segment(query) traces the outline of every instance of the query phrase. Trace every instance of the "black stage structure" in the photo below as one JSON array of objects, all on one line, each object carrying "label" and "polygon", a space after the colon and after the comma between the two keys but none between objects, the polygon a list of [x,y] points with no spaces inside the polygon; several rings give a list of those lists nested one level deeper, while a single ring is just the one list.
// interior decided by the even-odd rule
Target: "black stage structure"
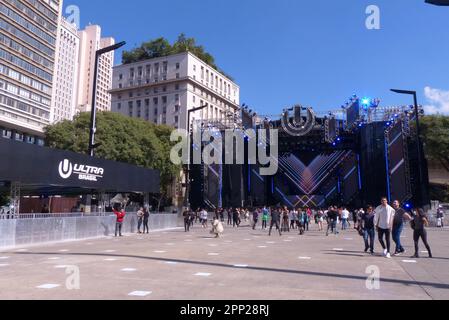
[{"label": "black stage structure", "polygon": [[[225,130],[232,130],[241,134],[245,143],[245,164],[192,165],[190,202],[193,208],[205,207],[211,209],[229,207],[276,205],[280,204],[290,207],[301,207],[322,208],[332,205],[342,205],[354,208],[379,204],[381,196],[387,196],[390,201],[399,200],[406,206],[426,206],[430,204],[428,191],[427,161],[422,164],[425,173],[423,189],[418,186],[419,174],[416,132],[413,122],[416,115],[412,106],[390,107],[379,107],[380,101],[352,96],[340,110],[319,116],[315,115],[312,109],[297,106],[285,111],[280,118],[273,120],[269,117],[259,117],[247,108],[243,108],[241,120],[231,125],[222,121],[213,121],[197,123],[195,129],[203,131],[212,129],[225,138]],[[248,129],[263,129],[267,131],[275,129],[279,130],[278,149],[278,172],[271,176],[261,176],[259,164],[250,164],[247,157],[250,138],[244,131]],[[212,139],[200,146],[192,144],[192,152],[204,151],[204,147],[216,144],[214,147],[217,151],[220,145]],[[258,148],[263,148],[268,152],[270,147],[258,134],[256,141]],[[223,164],[226,150],[222,150]]]},{"label": "black stage structure", "polygon": [[42,196],[47,197],[51,196],[90,195],[94,194],[103,195],[108,194],[115,195],[119,193],[138,193],[143,195],[156,194],[160,193],[160,171],[147,169],[127,164],[91,157],[81,154],[38,146],[6,139],[0,139],[0,191],[4,193],[10,192],[14,213],[19,213],[20,207],[20,196]]}]

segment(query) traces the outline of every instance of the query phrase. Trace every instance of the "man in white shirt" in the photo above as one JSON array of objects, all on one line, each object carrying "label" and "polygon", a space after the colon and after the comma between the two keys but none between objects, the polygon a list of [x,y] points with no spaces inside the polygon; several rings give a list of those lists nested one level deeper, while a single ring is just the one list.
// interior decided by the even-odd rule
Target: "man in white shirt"
[{"label": "man in white shirt", "polygon": [[349,217],[350,213],[349,212],[346,208],[343,208],[342,213],[342,229],[345,230],[348,228],[348,223],[350,228]]},{"label": "man in white shirt", "polygon": [[[388,205],[388,198],[382,198],[380,206],[376,208],[375,213],[374,223],[378,231],[379,241],[381,245],[384,250],[384,254],[387,258],[391,258],[390,248],[391,246],[391,234],[393,226],[395,211],[392,207]],[[384,239],[384,235],[386,239],[386,244],[385,246]]]}]

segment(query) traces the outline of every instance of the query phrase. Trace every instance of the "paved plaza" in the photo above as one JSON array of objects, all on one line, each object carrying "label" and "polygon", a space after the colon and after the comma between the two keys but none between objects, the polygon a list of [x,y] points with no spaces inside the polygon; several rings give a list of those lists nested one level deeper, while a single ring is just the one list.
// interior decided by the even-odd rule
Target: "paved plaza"
[{"label": "paved plaza", "polygon": [[[215,239],[197,224],[189,234],[182,229],[169,230],[143,235],[127,235],[122,238],[108,238],[44,245],[0,252],[0,299],[140,299],[163,300],[248,300],[253,299],[274,300],[329,299],[449,299],[449,229],[439,230],[429,228],[429,240],[436,258],[428,259],[426,253],[421,252],[422,259],[412,259],[412,231],[409,227],[405,232],[402,239],[408,252],[405,256],[388,259],[378,256],[369,256],[361,251],[364,247],[362,239],[355,230],[342,231],[340,235],[327,237],[313,226],[311,231],[302,236],[293,231],[280,237],[274,232],[270,238],[266,231],[256,230],[244,226],[238,229],[227,228],[223,238]],[[372,285],[367,287],[367,278],[378,271],[380,276],[379,289]],[[376,250],[380,253],[380,246],[376,241]]]}]

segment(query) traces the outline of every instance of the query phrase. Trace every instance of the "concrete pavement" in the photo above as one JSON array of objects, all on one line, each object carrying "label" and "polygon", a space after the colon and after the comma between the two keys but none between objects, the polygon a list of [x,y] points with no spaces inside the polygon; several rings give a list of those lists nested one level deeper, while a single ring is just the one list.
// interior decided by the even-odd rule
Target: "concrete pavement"
[{"label": "concrete pavement", "polygon": [[[318,232],[315,225],[302,237],[295,230],[280,237],[275,233],[268,238],[268,232],[244,227],[238,229],[226,228],[224,238],[215,239],[197,224],[189,234],[179,229],[145,235],[128,235],[122,238],[108,238],[46,245],[0,252],[0,299],[106,299],[197,300],[245,300],[360,299],[388,300],[395,299],[449,299],[449,230],[429,229],[429,241],[434,253],[435,259],[428,259],[426,253],[421,253],[422,259],[409,259],[413,253],[412,230],[406,227],[403,242],[408,252],[405,256],[388,259],[378,256],[369,256],[361,251],[364,247],[362,239],[354,230],[343,231],[340,235],[326,237],[324,232]],[[379,273],[381,286],[378,290],[367,284],[368,277]],[[376,240],[376,249],[380,254],[380,246]]]}]

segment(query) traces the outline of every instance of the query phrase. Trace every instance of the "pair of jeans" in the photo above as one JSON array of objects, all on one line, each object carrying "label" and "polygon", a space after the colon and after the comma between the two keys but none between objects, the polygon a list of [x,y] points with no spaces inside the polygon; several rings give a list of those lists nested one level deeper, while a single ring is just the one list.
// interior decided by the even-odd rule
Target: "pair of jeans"
[{"label": "pair of jeans", "polygon": [[117,222],[116,224],[115,235],[117,238],[117,234],[118,232],[121,237],[122,235],[122,224],[124,223],[120,222]]},{"label": "pair of jeans", "polygon": [[263,220],[262,223],[262,229],[267,229],[267,220]]},{"label": "pair of jeans", "polygon": [[347,219],[342,219],[342,230],[346,230],[347,228]]},{"label": "pair of jeans", "polygon": [[369,249],[371,253],[374,253],[374,249],[375,233],[375,229],[373,228],[369,229],[365,229],[363,230],[363,234],[365,245],[365,251],[367,251]]},{"label": "pair of jeans", "polygon": [[401,243],[401,236],[404,226],[403,224],[399,224],[401,225],[394,226],[392,232],[392,238],[396,245],[396,248],[395,253],[402,253],[405,251]]},{"label": "pair of jeans", "polygon": [[[381,245],[384,250],[387,249],[387,253],[390,253],[391,243],[391,234],[390,229],[384,229],[380,228],[378,229],[379,237],[379,241]],[[386,240],[386,246],[384,240],[384,239],[383,239],[385,235]]]},{"label": "pair of jeans", "polygon": [[138,219],[138,231],[140,234],[141,230],[141,227],[143,223],[143,218],[141,217],[139,218]]},{"label": "pair of jeans", "polygon": [[149,221],[148,219],[144,219],[143,222],[143,233],[147,232],[148,234],[149,232]]}]

